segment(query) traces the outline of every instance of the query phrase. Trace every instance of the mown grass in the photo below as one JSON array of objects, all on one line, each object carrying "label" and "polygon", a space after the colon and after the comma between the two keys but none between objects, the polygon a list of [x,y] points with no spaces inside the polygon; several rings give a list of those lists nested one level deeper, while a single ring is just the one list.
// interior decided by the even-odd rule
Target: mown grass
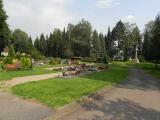
[{"label": "mown grass", "polygon": [[120,64],[111,64],[108,70],[101,72],[94,73],[92,74],[79,77],[64,79],[66,78],[57,78],[49,79],[44,81],[34,82],[18,85],[12,88],[12,92],[17,95],[22,97],[26,99],[35,99],[45,104],[54,108],[57,108],[65,105],[76,100],[85,95],[87,95],[96,91],[97,90],[106,86],[111,86],[114,84],[120,83],[121,82],[127,78],[128,74],[128,67],[119,65]]},{"label": "mown grass", "polygon": [[25,76],[38,75],[52,73],[56,72],[58,71],[46,70],[45,68],[53,67],[62,66],[60,65],[51,65],[53,66],[49,65],[44,65],[42,66],[36,66],[32,69],[34,70],[17,71],[5,71],[0,69],[0,81],[6,80],[10,80],[16,77],[21,77]]}]

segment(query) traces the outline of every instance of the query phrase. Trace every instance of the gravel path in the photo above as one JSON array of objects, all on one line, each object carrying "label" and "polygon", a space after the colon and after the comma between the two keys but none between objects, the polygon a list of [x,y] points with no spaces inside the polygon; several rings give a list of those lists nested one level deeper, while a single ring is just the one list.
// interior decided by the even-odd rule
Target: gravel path
[{"label": "gravel path", "polygon": [[51,78],[57,77],[62,75],[62,73],[52,73],[50,74],[36,75],[30,76],[20,77],[14,78],[11,80],[7,80],[9,81],[4,82],[2,87],[12,87],[16,85],[29,82],[36,81],[45,80]]},{"label": "gravel path", "polygon": [[120,85],[115,86],[111,89],[109,91],[104,89],[103,93],[97,95],[91,98],[93,99],[88,102],[83,103],[77,103],[68,109],[64,110],[61,110],[55,114],[51,120],[160,120],[160,80],[155,79],[148,75],[142,70],[136,69],[131,69],[130,74],[129,80],[126,82]]}]

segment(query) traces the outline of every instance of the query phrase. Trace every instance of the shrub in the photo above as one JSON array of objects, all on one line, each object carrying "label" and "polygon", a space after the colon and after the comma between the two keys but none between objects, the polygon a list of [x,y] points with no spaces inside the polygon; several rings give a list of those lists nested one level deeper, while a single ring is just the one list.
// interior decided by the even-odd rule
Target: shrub
[{"label": "shrub", "polygon": [[104,64],[108,64],[108,61],[106,56],[104,56],[102,61]]},{"label": "shrub", "polygon": [[0,61],[4,61],[5,57],[0,57]]},{"label": "shrub", "polygon": [[3,62],[5,64],[12,64],[13,62],[13,58],[11,57],[6,57]]},{"label": "shrub", "polygon": [[82,62],[94,62],[96,61],[92,58],[90,57],[86,57],[82,59]]},{"label": "shrub", "polygon": [[31,53],[31,57],[35,59],[36,60],[41,60],[42,58],[42,56],[40,52],[36,49],[32,49]]},{"label": "shrub", "polygon": [[1,64],[1,69],[4,70],[5,66],[4,64]]},{"label": "shrub", "polygon": [[15,57],[15,51],[13,45],[10,45],[9,48],[9,55],[7,56],[11,57]]},{"label": "shrub", "polygon": [[139,56],[138,57],[140,62],[145,62],[145,58],[141,55]]},{"label": "shrub", "polygon": [[48,62],[50,63],[48,64],[61,64],[61,59],[59,58],[54,58]]},{"label": "shrub", "polygon": [[27,57],[23,57],[22,59],[21,57],[22,69],[31,69],[32,67],[32,60],[31,59]]}]

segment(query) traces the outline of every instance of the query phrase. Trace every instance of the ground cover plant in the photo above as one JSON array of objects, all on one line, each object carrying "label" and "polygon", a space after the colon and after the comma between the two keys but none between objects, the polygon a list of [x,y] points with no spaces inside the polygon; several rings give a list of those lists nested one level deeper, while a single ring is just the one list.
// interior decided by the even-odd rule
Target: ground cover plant
[{"label": "ground cover plant", "polygon": [[17,95],[27,99],[35,99],[47,105],[55,108],[60,107],[78,99],[83,96],[91,93],[96,91],[97,90],[106,86],[108,86],[108,87],[118,83],[121,82],[127,78],[128,74],[128,67],[122,65],[114,64],[110,65],[110,66],[108,70],[102,72],[98,72],[91,74],[79,77],[69,78],[68,79],[64,78],[57,78],[49,79],[44,81],[34,82],[18,85],[12,88],[12,92]]}]

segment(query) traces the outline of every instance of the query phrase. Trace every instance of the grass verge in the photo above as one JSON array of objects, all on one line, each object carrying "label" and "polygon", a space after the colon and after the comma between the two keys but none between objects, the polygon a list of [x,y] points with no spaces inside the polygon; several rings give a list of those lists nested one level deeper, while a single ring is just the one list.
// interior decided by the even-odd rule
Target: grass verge
[{"label": "grass verge", "polygon": [[78,99],[83,96],[87,95],[96,91],[97,90],[106,86],[110,86],[117,83],[121,82],[127,78],[128,74],[128,67],[119,65],[120,64],[112,64],[111,66],[110,64],[110,69],[106,71],[94,73],[92,74],[79,77],[72,78],[68,79],[60,78],[49,79],[44,81],[34,82],[18,85],[12,88],[12,92],[17,95],[22,97],[26,99],[35,99],[51,107],[56,108],[63,106]]},{"label": "grass verge", "polygon": [[0,69],[0,81],[14,79],[12,78],[19,77],[27,76],[36,75],[47,74],[56,72],[58,71],[47,70],[44,68],[55,67],[59,66],[61,65],[56,65],[52,66],[48,65],[43,65],[45,66],[37,66],[32,69],[34,70],[20,71],[5,71]]}]

